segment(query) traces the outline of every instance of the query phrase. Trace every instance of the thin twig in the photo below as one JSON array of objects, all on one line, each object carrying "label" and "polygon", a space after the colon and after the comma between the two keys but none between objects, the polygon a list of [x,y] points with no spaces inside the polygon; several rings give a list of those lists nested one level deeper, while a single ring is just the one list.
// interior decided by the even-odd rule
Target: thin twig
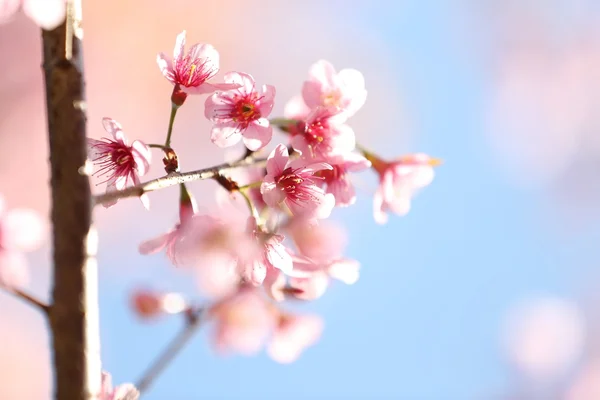
[{"label": "thin twig", "polygon": [[193,336],[201,325],[203,320],[202,315],[204,311],[202,308],[197,310],[190,310],[186,315],[186,321],[182,330],[176,335],[145,372],[142,377],[135,386],[141,394],[146,391],[164,370],[174,359]]},{"label": "thin twig", "polygon": [[231,169],[247,166],[260,166],[266,164],[266,159],[262,158],[256,159],[252,157],[246,157],[238,161],[230,163],[225,163],[211,167],[183,173],[174,173],[119,191],[114,191],[95,196],[95,204],[99,205],[130,197],[138,197],[145,193],[192,181],[209,179],[213,178],[217,175]]},{"label": "thin twig", "polygon": [[8,293],[26,302],[32,306],[41,310],[46,316],[51,308],[45,303],[31,295],[17,288],[14,288],[2,286],[3,289]]}]

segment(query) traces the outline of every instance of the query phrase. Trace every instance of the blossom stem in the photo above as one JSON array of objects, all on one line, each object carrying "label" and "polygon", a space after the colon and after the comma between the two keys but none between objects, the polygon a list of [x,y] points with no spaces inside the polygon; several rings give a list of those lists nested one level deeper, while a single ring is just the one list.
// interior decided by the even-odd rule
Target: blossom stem
[{"label": "blossom stem", "polygon": [[379,157],[374,153],[367,149],[363,146],[357,143],[355,147],[363,154],[365,158],[371,162],[372,168],[376,171],[380,173],[384,170],[387,164],[384,160]]},{"label": "blossom stem", "polygon": [[177,111],[179,107],[175,105],[172,105],[171,110],[169,121],[168,129],[164,147],[170,147],[172,133],[174,122],[176,115]]},{"label": "blossom stem", "polygon": [[255,166],[266,165],[266,158],[262,158],[256,159],[252,157],[247,157],[231,163],[226,163],[203,169],[182,173],[175,172],[159,178],[119,191],[113,191],[98,195],[94,197],[94,204],[99,205],[120,199],[131,197],[138,197],[146,193],[180,184],[186,182],[200,180],[210,179],[227,170],[254,165]]},{"label": "blossom stem", "polygon": [[176,335],[145,372],[142,377],[135,386],[140,393],[147,391],[152,384],[175,358],[194,335],[196,331],[202,324],[203,320],[202,315],[205,311],[201,308],[199,309],[190,309],[185,314],[185,324],[182,330]]},{"label": "blossom stem", "polygon": [[44,314],[48,314],[51,308],[45,303],[33,296],[17,288],[14,288],[3,286],[2,287],[6,292],[11,294],[16,297],[28,303],[32,306],[41,310]]},{"label": "blossom stem", "polygon": [[167,146],[159,144],[148,144],[148,147],[153,148],[157,148],[162,150],[166,148],[167,148]]},{"label": "blossom stem", "polygon": [[290,125],[294,125],[298,123],[299,121],[294,119],[280,118],[274,118],[269,120],[270,124],[274,125],[281,129],[286,127]]},{"label": "blossom stem", "polygon": [[262,181],[256,181],[258,182],[253,182],[249,184],[245,185],[239,187],[239,190],[243,190],[260,187],[262,185]]},{"label": "blossom stem", "polygon": [[257,211],[252,202],[250,198],[244,189],[245,188],[241,188],[240,187],[239,192],[245,200],[251,214],[257,221],[258,223],[259,216]]}]

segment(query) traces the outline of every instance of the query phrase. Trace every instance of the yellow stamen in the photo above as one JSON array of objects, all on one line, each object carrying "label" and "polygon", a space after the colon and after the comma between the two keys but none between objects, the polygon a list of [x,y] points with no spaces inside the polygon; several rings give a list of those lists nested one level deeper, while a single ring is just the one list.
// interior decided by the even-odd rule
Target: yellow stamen
[{"label": "yellow stamen", "polygon": [[435,167],[440,166],[443,162],[443,160],[439,158],[430,158],[428,162],[428,165]]},{"label": "yellow stamen", "polygon": [[190,70],[187,85],[189,85],[190,84],[194,73],[197,67],[195,64],[192,64],[190,68]]}]

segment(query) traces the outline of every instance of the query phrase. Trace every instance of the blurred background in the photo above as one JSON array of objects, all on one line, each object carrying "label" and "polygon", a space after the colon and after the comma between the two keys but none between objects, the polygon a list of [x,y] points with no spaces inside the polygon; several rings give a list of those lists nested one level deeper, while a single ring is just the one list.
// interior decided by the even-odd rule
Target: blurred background
[{"label": "blurred background", "polygon": [[[372,220],[372,195],[378,183],[370,171],[356,177],[360,192],[356,206],[336,212],[334,218],[346,223],[350,237],[349,255],[362,263],[361,278],[355,286],[334,285],[323,298],[302,308],[322,314],[326,323],[323,338],[294,364],[279,366],[264,355],[252,358],[215,356],[203,331],[148,392],[144,399],[332,399],[547,399],[592,400],[600,398],[599,284],[600,228],[600,3],[595,0],[457,0],[452,2],[407,0],[202,1],[106,0],[102,2],[84,1],[84,30],[90,137],[102,137],[101,117],[108,116],[120,121],[130,138],[162,143],[167,126],[171,86],[159,72],[154,59],[159,50],[171,54],[176,34],[186,28],[189,43],[212,43],[221,54],[221,71],[240,70],[278,88],[273,116],[281,116],[285,102],[298,92],[312,62],[329,59],[337,69],[353,67],[363,72],[369,93],[365,107],[349,121],[361,143],[388,158],[411,152],[425,152],[444,160],[432,185],[419,194],[408,217],[393,217],[383,228]],[[152,210],[146,213],[138,200],[127,200],[110,209],[95,210],[99,238],[101,324],[103,365],[117,383],[135,380],[182,325],[176,317],[143,324],[129,308],[129,294],[137,287],[192,292],[193,286],[170,266],[164,255],[139,256],[136,245],[170,227],[177,219],[177,189],[151,194]],[[0,148],[0,191],[10,206],[29,206],[48,216],[49,205],[48,172],[39,30],[21,13],[9,24],[0,26]],[[35,311],[0,292],[0,399],[50,399],[51,375],[46,322]],[[202,97],[190,97],[177,117],[173,142],[185,171],[221,162],[226,155],[210,143]],[[30,290],[47,299],[49,289],[49,247],[30,255]],[[195,182],[190,188],[206,210],[215,205],[214,182]],[[163,174],[158,152],[149,179]]]}]

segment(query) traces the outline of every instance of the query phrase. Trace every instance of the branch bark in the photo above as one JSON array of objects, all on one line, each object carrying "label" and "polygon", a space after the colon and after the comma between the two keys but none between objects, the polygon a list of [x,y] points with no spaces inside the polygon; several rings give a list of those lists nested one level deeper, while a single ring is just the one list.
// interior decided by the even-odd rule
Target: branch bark
[{"label": "branch bark", "polygon": [[111,202],[115,200],[132,197],[138,197],[146,193],[191,181],[210,179],[214,178],[218,175],[231,169],[247,166],[260,166],[266,163],[266,158],[255,159],[251,155],[238,161],[230,163],[226,163],[203,169],[181,173],[174,173],[119,191],[114,191],[95,196],[95,204],[98,205]]},{"label": "branch bark", "polygon": [[100,394],[101,376],[97,280],[97,270],[95,258],[96,245],[96,235],[92,225],[92,210],[93,200],[86,165],[87,154],[85,86],[83,66],[81,16],[81,0],[68,0],[67,5],[67,19],[62,25],[51,31],[42,31],[43,49],[51,171],[54,279],[53,298],[49,316],[53,340],[55,379],[55,400],[96,400]]}]

